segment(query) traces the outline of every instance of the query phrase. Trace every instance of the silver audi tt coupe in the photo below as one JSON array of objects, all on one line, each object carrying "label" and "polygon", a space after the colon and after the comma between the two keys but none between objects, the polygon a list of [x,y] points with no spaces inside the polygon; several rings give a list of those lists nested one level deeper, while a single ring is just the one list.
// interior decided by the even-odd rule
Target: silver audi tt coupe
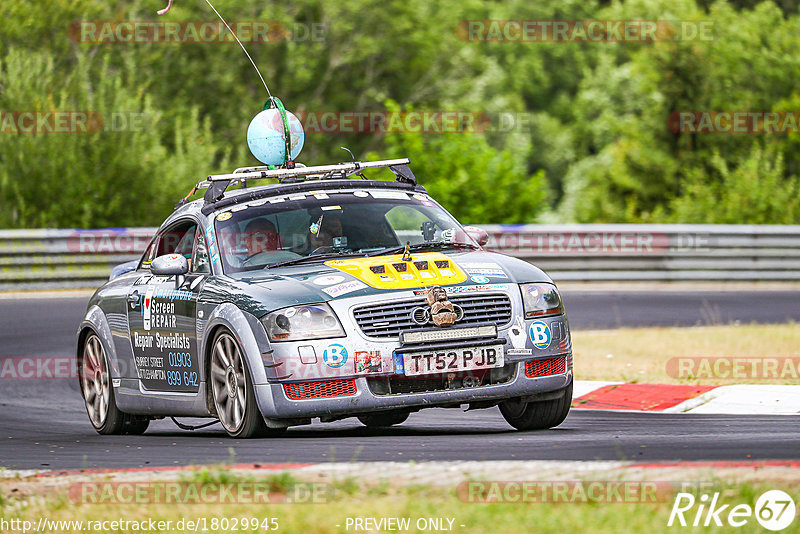
[{"label": "silver audi tt coupe", "polygon": [[[566,418],[572,399],[572,348],[567,318],[557,287],[543,271],[522,260],[483,250],[489,236],[478,228],[462,226],[417,183],[406,159],[286,169],[248,168],[206,178],[195,187],[207,189],[202,199],[182,202],[162,225],[139,260],[115,267],[110,279],[92,297],[76,338],[80,387],[92,426],[101,434],[143,434],[151,420],[166,417],[204,417],[216,419],[230,436],[241,438],[279,434],[291,426],[356,417],[369,428],[401,424],[411,412],[430,407],[498,408],[510,425],[522,431],[557,426]],[[363,173],[382,166],[394,172],[395,181],[365,179]]]}]

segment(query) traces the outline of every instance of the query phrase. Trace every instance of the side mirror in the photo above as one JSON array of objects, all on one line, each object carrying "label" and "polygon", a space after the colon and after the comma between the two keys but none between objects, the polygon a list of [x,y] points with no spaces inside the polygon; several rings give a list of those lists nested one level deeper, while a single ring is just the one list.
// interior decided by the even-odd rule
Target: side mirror
[{"label": "side mirror", "polygon": [[465,226],[464,229],[468,235],[476,241],[480,246],[485,246],[488,242],[489,236],[488,232],[480,228],[473,226]]},{"label": "side mirror", "polygon": [[188,262],[184,256],[180,254],[167,254],[158,257],[153,260],[150,267],[151,273],[157,276],[176,276],[176,288],[180,287],[184,280],[189,270]]}]

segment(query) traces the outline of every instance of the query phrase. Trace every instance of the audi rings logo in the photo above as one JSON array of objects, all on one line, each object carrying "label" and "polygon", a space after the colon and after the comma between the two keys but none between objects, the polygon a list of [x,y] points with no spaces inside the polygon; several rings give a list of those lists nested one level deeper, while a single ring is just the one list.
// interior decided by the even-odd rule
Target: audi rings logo
[{"label": "audi rings logo", "polygon": [[[411,320],[418,325],[426,325],[432,322],[430,308],[424,307],[415,307],[410,314]],[[453,304],[453,308],[456,315],[455,322],[460,321],[464,315],[464,311],[459,305]]]}]

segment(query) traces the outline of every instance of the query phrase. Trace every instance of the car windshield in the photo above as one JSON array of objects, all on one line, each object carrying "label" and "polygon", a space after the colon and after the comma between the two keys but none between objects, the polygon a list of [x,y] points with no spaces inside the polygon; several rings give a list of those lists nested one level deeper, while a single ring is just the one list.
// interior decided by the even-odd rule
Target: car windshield
[{"label": "car windshield", "polygon": [[426,243],[439,248],[478,247],[477,243],[467,234],[453,217],[426,195],[401,191],[372,189],[349,191],[318,191],[302,194],[295,194],[243,203],[216,215],[216,230],[225,273],[256,270],[284,264],[320,261],[338,256],[376,254],[409,244],[420,246]]}]

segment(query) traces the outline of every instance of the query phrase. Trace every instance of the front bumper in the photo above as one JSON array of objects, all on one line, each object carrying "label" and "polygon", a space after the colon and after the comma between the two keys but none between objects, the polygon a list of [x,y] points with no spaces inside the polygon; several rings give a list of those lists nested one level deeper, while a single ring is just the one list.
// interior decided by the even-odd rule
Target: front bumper
[{"label": "front bumper", "polygon": [[256,393],[262,413],[271,418],[305,418],[363,414],[377,410],[414,409],[496,401],[518,397],[530,397],[567,388],[573,379],[572,370],[568,370],[567,373],[542,377],[530,378],[525,375],[525,364],[516,364],[516,371],[511,380],[503,384],[487,385],[476,387],[418,393],[379,395],[373,394],[368,385],[366,377],[355,378],[357,392],[353,395],[314,399],[292,400],[287,397],[282,384],[266,384],[256,386]]},{"label": "front bumper", "polygon": [[[572,346],[567,319],[564,314],[528,320],[523,319],[521,295],[517,284],[494,285],[493,292],[503,294],[510,300],[511,314],[507,322],[497,325],[497,341],[504,345],[505,363],[513,366],[510,376],[500,383],[461,388],[409,393],[387,393],[371,390],[368,379],[405,378],[396,365],[394,355],[402,347],[399,339],[380,339],[365,335],[356,321],[354,311],[367,304],[399,302],[415,296],[411,291],[357,298],[337,299],[329,303],[341,321],[347,335],[343,338],[273,343],[262,351],[261,358],[265,368],[265,381],[255,383],[255,392],[260,409],[267,419],[292,419],[354,415],[380,410],[404,409],[480,403],[490,404],[494,401],[517,397],[534,396],[563,389],[572,382]],[[290,398],[284,388],[285,384],[322,383],[328,381],[346,381],[355,383],[355,390],[341,396],[327,396],[319,398]],[[567,363],[559,374],[530,377],[525,373],[525,362],[564,356]],[[368,353],[379,358],[380,364],[366,374],[356,365],[356,355]],[[548,346],[534,343],[535,323],[548,332]],[[335,362],[331,357],[334,352],[339,356]],[[491,342],[484,339],[473,343]]]}]

